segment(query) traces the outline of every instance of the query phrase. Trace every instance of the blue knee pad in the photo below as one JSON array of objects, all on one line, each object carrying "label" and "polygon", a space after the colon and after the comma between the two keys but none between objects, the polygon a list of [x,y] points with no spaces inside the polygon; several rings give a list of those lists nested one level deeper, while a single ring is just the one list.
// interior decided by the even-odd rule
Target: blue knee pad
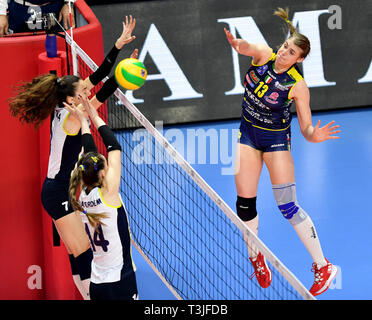
[{"label": "blue knee pad", "polygon": [[299,224],[307,218],[307,214],[299,205],[297,201],[296,192],[296,187],[295,183],[289,183],[285,184],[281,184],[273,185],[274,196],[278,205],[279,209],[285,218],[293,225]]}]

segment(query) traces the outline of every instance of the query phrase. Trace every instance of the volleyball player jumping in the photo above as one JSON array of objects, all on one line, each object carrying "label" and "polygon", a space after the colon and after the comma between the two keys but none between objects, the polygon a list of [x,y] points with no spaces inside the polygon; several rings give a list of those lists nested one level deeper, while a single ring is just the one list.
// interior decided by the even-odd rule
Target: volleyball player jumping
[{"label": "volleyball player jumping", "polygon": [[[101,136],[108,153],[108,159],[94,150],[84,154],[79,160],[71,175],[69,192],[72,205],[75,209],[80,211],[93,251],[93,257],[90,290],[90,296],[92,300],[130,300],[137,299],[137,288],[131,253],[131,246],[129,226],[125,208],[122,202],[119,192],[121,177],[121,147],[111,130],[99,116],[96,110],[85,98],[84,107]],[[74,116],[80,120],[84,139],[84,148],[89,150],[89,146],[94,146],[94,141],[91,135],[88,122],[83,112],[73,106],[65,106]],[[83,186],[79,199],[75,197],[79,186]]]},{"label": "volleyball player jumping", "polygon": [[[263,163],[267,166],[270,176],[275,199],[282,214],[292,225],[313,259],[313,270],[316,278],[309,292],[315,296],[322,293],[328,289],[337,272],[337,268],[324,257],[316,229],[310,217],[298,203],[296,195],[296,188],[293,159],[290,151],[291,139],[291,130],[290,126],[291,118],[290,107],[293,99],[296,103],[296,110],[301,131],[306,140],[313,142],[321,142],[331,139],[337,139],[338,127],[333,121],[322,127],[319,120],[315,127],[312,124],[309,90],[296,64],[303,62],[310,50],[310,43],[307,37],[299,33],[288,19],[288,11],[278,7],[274,14],[285,20],[290,30],[290,35],[275,53],[271,48],[264,44],[252,44],[242,39],[237,39],[225,28],[226,37],[231,46],[240,54],[252,57],[252,63],[245,77],[245,89],[242,105],[242,114],[237,152],[235,179],[237,191],[236,211],[238,215],[254,233],[258,234],[258,217],[256,209],[257,188]],[[260,285],[265,288],[271,284],[271,272],[267,265],[263,256],[254,246],[248,246],[250,258],[255,270],[255,274]]]},{"label": "volleyball player jumping", "polygon": [[[79,214],[75,212],[69,201],[69,184],[70,176],[82,147],[81,124],[78,119],[70,115],[69,111],[64,107],[63,103],[74,104],[78,105],[83,97],[89,97],[91,94],[90,90],[109,74],[122,47],[135,39],[132,35],[136,20],[130,16],[126,17],[121,35],[98,69],[91,75],[83,80],[76,76],[68,75],[60,78],[53,74],[39,75],[19,88],[19,93],[14,97],[10,99],[10,110],[12,115],[19,118],[21,122],[31,123],[38,127],[42,121],[51,116],[51,142],[47,176],[43,184],[41,200],[46,211],[51,217],[68,252],[74,281],[84,299],[89,299],[89,281],[91,273],[91,263],[93,256],[89,241]],[[91,100],[93,107],[97,109],[118,87],[115,79],[112,75]],[[136,49],[130,57],[137,57],[138,53]]]}]

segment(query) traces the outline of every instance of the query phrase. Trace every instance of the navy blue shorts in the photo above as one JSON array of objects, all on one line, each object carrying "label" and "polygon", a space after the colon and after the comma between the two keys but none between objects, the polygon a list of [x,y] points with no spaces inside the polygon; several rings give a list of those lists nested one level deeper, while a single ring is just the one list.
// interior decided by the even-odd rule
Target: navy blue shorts
[{"label": "navy blue shorts", "polygon": [[263,152],[286,151],[291,150],[291,131],[289,125],[286,129],[280,130],[274,130],[261,128],[254,125],[243,117],[242,117],[239,134],[238,143],[248,145],[255,149],[259,150]]},{"label": "navy blue shorts", "polygon": [[43,206],[46,211],[52,218],[52,219],[57,220],[75,211],[72,206],[69,200],[69,191],[68,193],[69,185],[69,181],[64,181],[53,179],[46,178],[43,184],[41,195],[41,201]]},{"label": "navy blue shorts", "polygon": [[135,272],[131,271],[125,275],[122,275],[120,280],[116,282],[104,283],[96,284],[90,281],[90,288],[89,288],[91,300],[138,300],[138,294],[136,280]]}]

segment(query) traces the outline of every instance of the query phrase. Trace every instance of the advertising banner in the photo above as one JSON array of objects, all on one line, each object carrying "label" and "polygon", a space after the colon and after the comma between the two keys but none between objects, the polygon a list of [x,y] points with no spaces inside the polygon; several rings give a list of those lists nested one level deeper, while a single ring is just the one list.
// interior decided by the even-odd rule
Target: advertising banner
[{"label": "advertising banner", "polygon": [[[139,48],[139,60],[143,61],[148,71],[148,76],[145,85],[136,91],[124,91],[126,95],[144,114],[151,121],[161,121],[165,124],[184,123],[200,121],[235,119],[240,117],[243,89],[243,80],[251,62],[251,57],[240,55],[232,49],[225,37],[224,28],[230,30],[236,37],[244,39],[251,43],[265,43],[276,50],[289,35],[286,23],[273,13],[279,5],[284,8],[289,7],[289,18],[299,31],[307,36],[311,43],[311,51],[309,55],[299,67],[310,90],[312,111],[340,109],[371,106],[372,80],[372,50],[370,12],[372,12],[372,2],[360,0],[351,1],[341,0],[336,2],[320,0],[307,1],[241,0],[176,0],[162,1],[151,1],[116,3],[101,5],[92,5],[92,9],[102,23],[105,53],[109,51],[121,31],[121,23],[127,15],[133,15],[137,21],[134,33],[136,39],[121,51],[118,61],[128,57],[135,48]],[[111,108],[110,113],[118,113],[120,109]],[[295,102],[291,110],[295,113]]]}]

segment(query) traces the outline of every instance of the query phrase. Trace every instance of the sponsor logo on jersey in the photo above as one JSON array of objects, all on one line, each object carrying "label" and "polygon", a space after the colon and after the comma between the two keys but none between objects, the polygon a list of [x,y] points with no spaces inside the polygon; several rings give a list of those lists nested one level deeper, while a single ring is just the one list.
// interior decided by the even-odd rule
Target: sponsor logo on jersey
[{"label": "sponsor logo on jersey", "polygon": [[273,80],[268,74],[265,78],[265,83],[268,84]]},{"label": "sponsor logo on jersey", "polygon": [[269,96],[266,96],[264,97],[266,101],[272,104],[276,104],[278,103],[277,99],[279,96],[280,95],[276,92],[272,92]]},{"label": "sponsor logo on jersey", "polygon": [[249,85],[253,88],[254,86],[254,84],[248,75],[247,73],[246,78],[246,80]]},{"label": "sponsor logo on jersey", "polygon": [[268,118],[263,117],[258,113],[248,109],[245,109],[250,116],[254,119],[262,123],[267,124],[273,124],[273,121]]},{"label": "sponsor logo on jersey", "polygon": [[257,76],[254,71],[255,70],[251,70],[249,73],[250,78],[257,84],[259,81],[258,77]]},{"label": "sponsor logo on jersey", "polygon": [[288,88],[292,87],[292,86],[297,82],[290,79],[287,80],[282,82],[282,84]]},{"label": "sponsor logo on jersey", "polygon": [[269,71],[268,70],[268,74],[271,78],[276,79],[276,76],[274,75]]},{"label": "sponsor logo on jersey", "polygon": [[259,74],[262,75],[265,73],[268,68],[268,66],[266,65],[262,65],[264,66],[261,66],[256,69]]},{"label": "sponsor logo on jersey", "polygon": [[255,105],[261,108],[266,110],[270,110],[270,108],[264,104],[252,93],[247,89],[246,88],[246,92],[248,97],[252,102]]},{"label": "sponsor logo on jersey", "polygon": [[274,86],[278,89],[282,91],[285,91],[290,90],[290,89],[293,85],[294,83],[293,82],[289,83],[285,83],[281,84],[279,81],[275,81]]}]

